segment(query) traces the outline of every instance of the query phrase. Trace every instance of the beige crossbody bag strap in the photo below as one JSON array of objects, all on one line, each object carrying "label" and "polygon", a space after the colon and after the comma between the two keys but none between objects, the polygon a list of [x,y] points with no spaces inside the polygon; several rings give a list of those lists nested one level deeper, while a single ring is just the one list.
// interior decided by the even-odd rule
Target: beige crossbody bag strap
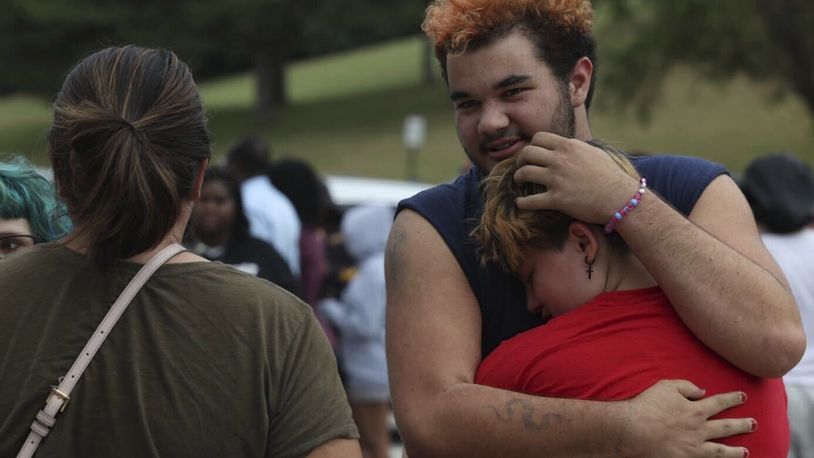
[{"label": "beige crossbody bag strap", "polygon": [[60,379],[59,386],[53,386],[47,398],[45,407],[38,412],[31,426],[31,430],[17,457],[22,458],[29,458],[34,454],[41,441],[48,435],[50,428],[54,426],[56,415],[65,410],[69,400],[71,392],[104,341],[135,295],[154,272],[159,267],[171,258],[185,249],[180,244],[172,244],[161,251],[148,261],[131,280],[114,303],[66,375]]}]

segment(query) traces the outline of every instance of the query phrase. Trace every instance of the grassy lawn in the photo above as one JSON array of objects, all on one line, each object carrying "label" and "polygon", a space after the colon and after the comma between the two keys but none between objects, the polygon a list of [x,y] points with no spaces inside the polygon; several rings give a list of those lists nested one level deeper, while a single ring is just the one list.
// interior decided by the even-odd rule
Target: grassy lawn
[{"label": "grassy lawn", "polygon": [[[276,158],[294,156],[308,160],[324,173],[400,178],[405,176],[406,154],[401,145],[401,134],[404,117],[412,112],[427,116],[429,128],[427,143],[419,158],[419,175],[424,181],[439,182],[453,177],[465,160],[452,127],[452,116],[443,82],[439,79],[433,87],[419,84],[421,38],[415,37],[365,49],[292,64],[288,70],[289,91],[292,103],[281,115],[275,126],[261,125],[255,119],[253,109],[254,80],[250,75],[239,75],[201,83],[201,90],[210,114],[216,157],[221,156],[237,136],[255,132],[270,141]],[[591,114],[594,134],[630,149],[698,155],[721,162],[738,172],[752,158],[769,151],[790,150],[814,163],[814,124],[801,102],[792,97],[774,101],[769,88],[741,79],[720,86],[700,80],[690,71],[676,70],[668,81],[661,99],[656,102],[649,123],[643,124],[632,114],[618,112],[611,107],[596,106]],[[44,133],[49,121],[47,102],[34,98],[17,96],[0,99],[0,152],[21,152],[39,164],[47,164]],[[600,86],[596,98],[602,98]]]},{"label": "grassy lawn", "polygon": [[43,153],[46,148],[45,135],[50,119],[50,114],[47,102],[37,98],[25,96],[14,96],[10,97],[0,98],[0,153],[22,153],[40,164],[48,162]]}]

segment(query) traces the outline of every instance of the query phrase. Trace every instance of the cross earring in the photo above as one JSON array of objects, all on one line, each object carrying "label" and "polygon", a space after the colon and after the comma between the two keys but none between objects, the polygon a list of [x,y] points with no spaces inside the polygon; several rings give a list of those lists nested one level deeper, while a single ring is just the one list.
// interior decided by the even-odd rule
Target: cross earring
[{"label": "cross earring", "polygon": [[586,255],[584,263],[588,266],[586,270],[588,277],[589,281],[592,277],[592,275],[593,271],[592,266],[596,259],[589,261],[587,256]]}]

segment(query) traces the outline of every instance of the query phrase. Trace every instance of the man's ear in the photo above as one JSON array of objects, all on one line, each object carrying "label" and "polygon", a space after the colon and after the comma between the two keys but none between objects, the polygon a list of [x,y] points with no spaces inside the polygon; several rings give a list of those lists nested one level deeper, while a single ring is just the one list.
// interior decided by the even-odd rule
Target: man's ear
[{"label": "man's ear", "polygon": [[206,171],[209,163],[209,159],[208,158],[201,161],[196,172],[195,179],[190,196],[189,197],[190,201],[197,201],[200,197],[202,188],[204,181]]},{"label": "man's ear", "polygon": [[591,60],[586,57],[582,57],[575,64],[568,80],[568,93],[571,103],[574,108],[584,105],[587,96],[590,89],[593,67]]},{"label": "man's ear", "polygon": [[595,259],[599,250],[599,241],[597,235],[588,224],[580,221],[574,221],[569,226],[569,243],[583,256],[591,263]]}]

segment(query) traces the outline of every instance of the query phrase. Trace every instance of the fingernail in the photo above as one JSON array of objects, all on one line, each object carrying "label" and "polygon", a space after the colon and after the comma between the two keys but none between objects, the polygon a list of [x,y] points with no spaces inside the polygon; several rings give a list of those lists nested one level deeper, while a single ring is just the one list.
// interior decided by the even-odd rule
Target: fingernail
[{"label": "fingernail", "polygon": [[754,419],[750,419],[750,431],[754,431],[757,429],[758,425],[756,420]]},{"label": "fingernail", "polygon": [[741,402],[745,402],[747,398],[746,394],[742,392],[740,394]]},{"label": "fingernail", "polygon": [[748,458],[749,457],[749,453],[748,449],[744,448],[743,451],[743,456],[744,458]]}]

